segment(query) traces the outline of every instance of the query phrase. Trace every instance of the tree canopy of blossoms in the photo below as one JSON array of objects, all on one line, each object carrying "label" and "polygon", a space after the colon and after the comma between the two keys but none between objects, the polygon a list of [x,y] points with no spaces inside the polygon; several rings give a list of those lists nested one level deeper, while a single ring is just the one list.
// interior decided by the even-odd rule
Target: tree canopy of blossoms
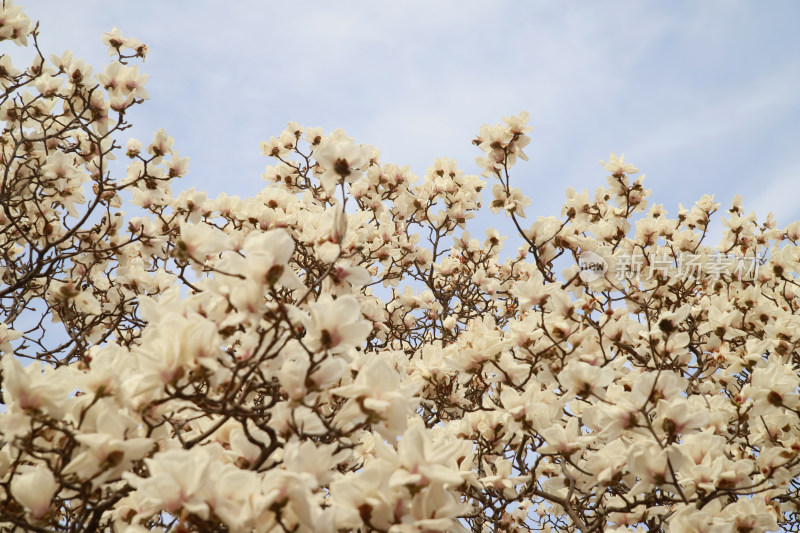
[{"label": "tree canopy of blossoms", "polygon": [[[512,169],[528,144],[527,112],[481,128],[476,140],[482,176],[465,175],[451,159],[437,159],[421,178],[405,166],[380,162],[378,151],[345,135],[292,124],[260,147],[271,162],[262,177],[269,183],[256,197],[208,196],[193,189],[174,195],[170,183],[187,173],[188,163],[162,129],[147,143],[117,140],[129,126],[129,111],[147,99],[146,76],[134,64],[146,56],[147,46],[114,30],[102,36],[113,60],[97,72],[69,52],[46,57],[37,45],[38,27],[10,0],[1,2],[0,40],[35,50],[31,64],[16,66],[5,52],[0,59],[0,173],[0,342],[3,404],[0,414],[0,526],[5,531],[137,533],[147,531],[309,532],[580,531],[750,532],[799,530],[800,478],[800,289],[798,285],[800,222],[782,229],[743,211],[739,197],[723,217],[724,233],[718,245],[705,244],[710,219],[720,206],[707,196],[670,219],[661,205],[651,205],[637,168],[612,154],[605,166],[608,182],[592,195],[569,190],[560,216],[531,218],[530,200],[511,182]],[[505,237],[490,229],[482,239],[471,237],[465,226],[482,209],[481,193],[491,195],[485,206],[513,222],[519,249],[500,255]],[[586,274],[581,261],[588,254],[607,264]],[[719,258],[737,257],[758,267],[745,272]],[[697,268],[687,276],[674,271],[687,256]],[[115,158],[128,159],[126,173],[109,164]]]}]

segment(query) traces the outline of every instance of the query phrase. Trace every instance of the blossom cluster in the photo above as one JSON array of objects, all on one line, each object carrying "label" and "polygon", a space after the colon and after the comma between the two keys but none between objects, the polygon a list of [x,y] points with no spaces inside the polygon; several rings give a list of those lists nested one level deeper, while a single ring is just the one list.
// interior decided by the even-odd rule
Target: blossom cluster
[{"label": "blossom cluster", "polygon": [[[270,162],[262,176],[268,185],[254,197],[209,196],[192,188],[174,194],[170,184],[188,173],[188,158],[179,156],[173,138],[160,129],[148,144],[135,139],[119,144],[130,110],[147,99],[146,76],[128,62],[145,57],[147,46],[114,30],[102,38],[114,60],[99,74],[68,52],[47,60],[37,44],[38,28],[9,0],[0,8],[0,39],[36,47],[31,65],[16,68],[7,54],[0,61],[0,118],[6,124],[0,137],[0,361],[3,406],[0,413],[0,526],[27,531],[429,532],[434,531],[769,531],[794,528],[800,519],[800,251],[800,222],[784,228],[744,213],[738,197],[729,210],[718,246],[705,245],[710,219],[721,206],[708,196],[669,219],[662,205],[650,205],[638,168],[613,154],[604,164],[608,181],[593,194],[568,190],[561,216],[526,219],[532,201],[510,182],[512,170],[530,143],[527,112],[481,128],[476,140],[482,176],[465,174],[452,159],[437,159],[420,178],[409,167],[381,162],[379,151],[344,134],[292,124],[260,147]],[[758,257],[757,279],[729,276],[582,279],[579,257],[608,250],[631,257]],[[469,222],[482,208],[482,190],[492,191],[487,210],[509,217],[518,230],[516,251],[501,254],[507,238],[490,229],[483,240],[469,234]],[[127,172],[115,177],[108,160],[127,156]]]}]

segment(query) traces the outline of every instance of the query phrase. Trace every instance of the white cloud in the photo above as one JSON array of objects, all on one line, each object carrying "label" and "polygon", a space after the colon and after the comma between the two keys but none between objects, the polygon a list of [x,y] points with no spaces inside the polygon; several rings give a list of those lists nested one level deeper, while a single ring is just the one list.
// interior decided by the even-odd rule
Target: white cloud
[{"label": "white cloud", "polygon": [[756,211],[760,221],[765,220],[768,212],[773,213],[779,226],[783,227],[796,220],[800,220],[800,168],[800,161],[794,160],[788,160],[776,165],[770,165],[765,171],[770,175],[770,180],[760,185],[757,176],[752,185],[752,194],[751,199],[745,198],[744,208],[748,211]]},{"label": "white cloud", "polygon": [[702,146],[709,143],[724,143],[728,137],[742,133],[764,124],[784,113],[787,108],[797,108],[800,104],[800,94],[796,89],[800,83],[800,63],[794,63],[767,77],[754,80],[745,87],[735,88],[721,100],[716,102],[702,101],[696,102],[682,115],[656,125],[649,131],[642,132],[641,140],[632,150],[646,156],[669,154],[676,156],[685,148]]},{"label": "white cloud", "polygon": [[[157,127],[167,127],[181,153],[192,158],[189,176],[181,186],[250,195],[263,185],[258,176],[267,160],[258,155],[258,141],[278,134],[288,120],[333,129],[341,126],[359,141],[381,147],[385,159],[423,171],[435,157],[453,157],[470,172],[476,151],[468,142],[482,124],[527,108],[533,115],[532,163],[518,167],[520,185],[537,198],[538,214],[557,214],[566,185],[592,190],[603,183],[604,173],[596,162],[610,151],[624,152],[649,175],[647,185],[655,190],[657,202],[690,204],[701,192],[717,192],[719,198],[731,196],[745,181],[757,155],[728,147],[766,142],[768,135],[798,135],[784,117],[800,111],[796,94],[798,66],[793,53],[800,41],[790,29],[799,9],[793,2],[776,2],[769,11],[743,2],[674,3],[622,2],[585,3],[444,1],[368,2],[180,2],[169,3],[88,1],[77,4],[51,0],[38,0],[27,7],[32,17],[42,18],[42,41],[50,52],[72,47],[99,69],[106,56],[98,37],[113,26],[150,44],[153,51],[144,66],[153,99],[134,113],[132,135],[148,138]],[[788,144],[773,155],[792,171],[799,157]]]}]

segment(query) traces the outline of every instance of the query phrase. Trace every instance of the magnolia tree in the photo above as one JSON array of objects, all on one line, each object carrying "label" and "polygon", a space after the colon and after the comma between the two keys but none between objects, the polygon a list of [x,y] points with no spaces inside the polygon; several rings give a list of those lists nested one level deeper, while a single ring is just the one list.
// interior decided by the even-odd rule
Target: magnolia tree
[{"label": "magnolia tree", "polygon": [[[116,141],[128,126],[129,110],[147,99],[146,76],[130,63],[144,58],[148,47],[113,30],[102,37],[114,59],[98,74],[69,52],[47,59],[37,44],[38,27],[7,0],[0,11],[0,40],[33,47],[33,62],[20,67],[5,53],[0,61],[2,135],[0,139],[0,340],[3,408],[0,417],[0,522],[6,531],[260,531],[737,531],[799,530],[800,479],[798,222],[782,230],[743,212],[738,197],[722,221],[726,231],[715,248],[704,244],[711,215],[720,207],[708,196],[669,219],[661,205],[650,206],[637,169],[614,155],[603,165],[610,175],[593,196],[569,190],[561,216],[525,220],[529,199],[511,183],[510,172],[528,142],[527,112],[479,130],[481,177],[463,174],[451,159],[436,160],[420,180],[409,168],[380,162],[375,148],[354,143],[344,132],[290,126],[261,147],[274,164],[263,175],[269,184],[256,197],[208,196],[193,189],[174,195],[170,183],[187,172],[188,159],[177,154],[171,137],[159,130],[150,144]],[[481,208],[481,190],[491,189],[490,210],[511,218],[520,248],[500,257],[504,237],[491,229],[484,240],[471,238],[465,227]],[[109,165],[116,155],[129,158],[127,173]],[[132,214],[121,212],[124,193]]]}]

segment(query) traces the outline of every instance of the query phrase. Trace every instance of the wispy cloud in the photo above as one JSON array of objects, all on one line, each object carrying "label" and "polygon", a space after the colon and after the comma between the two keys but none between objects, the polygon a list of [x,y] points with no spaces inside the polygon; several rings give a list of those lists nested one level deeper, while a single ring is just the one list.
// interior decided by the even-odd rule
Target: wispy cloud
[{"label": "wispy cloud", "polygon": [[530,163],[518,171],[520,186],[537,199],[537,212],[546,215],[558,213],[565,186],[594,189],[605,175],[596,162],[610,151],[627,152],[631,160],[648,173],[647,185],[671,211],[678,202],[689,203],[705,192],[716,192],[720,199],[747,192],[759,155],[743,147],[768,151],[780,175],[762,175],[758,203],[788,213],[781,190],[793,182],[800,158],[794,145],[770,141],[774,136],[797,137],[799,128],[788,117],[800,115],[797,93],[800,69],[794,53],[800,43],[793,26],[800,16],[800,3],[776,0],[768,11],[748,2],[624,2],[583,3],[442,1],[374,2],[215,2],[207,1],[160,3],[87,1],[76,4],[52,0],[38,0],[27,9],[43,22],[43,43],[55,52],[69,47],[99,66],[106,57],[98,36],[115,25],[149,43],[153,50],[145,65],[152,100],[134,114],[131,135],[147,138],[162,125],[175,137],[178,150],[192,158],[191,173],[183,185],[232,194],[251,194],[263,185],[258,177],[267,161],[257,153],[258,141],[280,132],[287,120],[333,129],[341,126],[359,141],[382,147],[385,160],[409,165],[420,173],[438,156],[455,157],[467,171],[476,171],[472,162],[476,153],[469,141],[482,124],[527,108],[535,128]]}]

